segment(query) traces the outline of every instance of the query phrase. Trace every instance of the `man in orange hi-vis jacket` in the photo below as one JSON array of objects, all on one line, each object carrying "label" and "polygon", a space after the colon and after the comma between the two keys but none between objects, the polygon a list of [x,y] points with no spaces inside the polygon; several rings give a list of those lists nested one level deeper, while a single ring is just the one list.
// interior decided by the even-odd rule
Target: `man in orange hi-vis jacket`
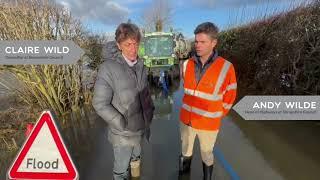
[{"label": "man in orange hi-vis jacket", "polygon": [[219,56],[215,50],[217,43],[218,28],[212,22],[206,22],[197,26],[194,32],[195,36],[195,45],[196,55],[192,57],[183,63],[183,81],[184,95],[180,115],[180,128],[182,144],[182,151],[179,164],[179,171],[180,177],[190,171],[190,166],[192,157],[194,141],[197,135],[199,139],[201,155],[203,167],[203,180],[211,180],[214,161],[213,153],[213,149],[220,127],[222,118],[227,115],[233,104],[236,97],[236,91],[237,85],[235,71],[232,63]]}]

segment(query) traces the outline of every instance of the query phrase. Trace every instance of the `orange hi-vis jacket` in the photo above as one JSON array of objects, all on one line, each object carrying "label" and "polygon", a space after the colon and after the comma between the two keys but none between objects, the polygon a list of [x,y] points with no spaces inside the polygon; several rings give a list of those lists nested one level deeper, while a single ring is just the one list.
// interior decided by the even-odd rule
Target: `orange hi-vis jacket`
[{"label": "orange hi-vis jacket", "polygon": [[198,83],[196,82],[195,69],[196,64],[194,59],[192,58],[184,62],[183,67],[184,93],[183,102],[180,114],[180,121],[196,129],[214,131],[220,129],[221,119],[228,113],[232,106],[236,97],[236,91],[237,85],[235,72],[233,64],[221,57],[217,57],[217,59],[211,64],[201,78]]}]

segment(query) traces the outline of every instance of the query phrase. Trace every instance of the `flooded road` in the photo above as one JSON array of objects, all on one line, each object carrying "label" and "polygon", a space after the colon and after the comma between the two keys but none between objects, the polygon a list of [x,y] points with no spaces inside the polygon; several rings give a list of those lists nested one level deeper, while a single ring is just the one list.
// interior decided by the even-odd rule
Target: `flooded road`
[{"label": "flooded road", "polygon": [[[179,121],[178,122],[179,110],[181,103],[182,93],[178,90],[171,92],[167,96],[158,89],[154,89],[152,97],[154,99],[154,103],[156,107],[155,114],[151,128],[151,139],[149,144],[144,141],[142,155],[142,175],[140,179],[149,180],[178,180],[178,161],[180,153],[180,146]],[[95,149],[85,162],[85,167],[80,173],[81,179],[91,179],[95,180],[112,179],[113,155],[111,144],[108,142],[106,130],[102,127],[104,122],[100,119],[101,127],[97,131],[97,136]],[[198,141],[196,141],[196,145],[194,151],[194,156],[192,162],[192,170],[190,175],[190,179],[202,179],[202,167]],[[214,172],[213,176],[216,179],[231,179],[220,163],[218,162],[214,168]],[[187,180],[189,178],[183,178]]]},{"label": "flooded road", "polygon": [[[293,180],[318,180],[320,176],[320,145],[319,141],[320,133],[320,123],[312,121],[301,122],[291,121],[280,122],[274,121],[245,121],[234,112],[232,111],[223,121],[222,127],[219,133],[216,145],[214,149],[215,161],[213,176],[215,180],[282,180],[286,179]],[[152,88],[152,97],[156,107],[155,114],[151,128],[151,139],[150,143],[143,143],[141,180],[178,180],[178,159],[180,152],[179,115],[179,111],[183,94],[181,86],[176,84],[176,88],[170,89],[169,95],[165,95],[160,89]],[[113,154],[111,145],[107,139],[107,133],[104,121],[99,118],[94,118],[96,123],[93,129],[87,129],[91,140],[84,140],[79,148],[79,152],[70,151],[80,174],[80,179],[89,180],[112,180]],[[193,157],[190,177],[184,177],[185,180],[202,180],[202,167],[198,140],[196,140]],[[89,153],[79,153],[81,148],[90,148]],[[6,179],[2,173],[0,179]]]},{"label": "flooded road", "polygon": [[[276,135],[277,131],[273,132],[269,130],[263,131],[269,125],[262,122],[255,122],[253,130],[250,123],[243,120],[233,111],[230,115],[223,120],[223,124],[219,134],[215,148],[215,165],[213,175],[215,180],[231,180],[235,179],[256,180],[309,179],[318,179],[319,165],[319,161],[315,162],[311,162],[305,154],[292,153],[296,151],[295,146],[285,147],[289,145],[285,141]],[[152,135],[150,144],[144,143],[143,146],[142,175],[141,179],[149,180],[174,180],[178,179],[178,159],[180,152],[179,115],[179,111],[183,94],[181,87],[171,91],[167,97],[159,90],[153,90],[153,97],[156,108],[155,115],[151,129]],[[107,140],[106,131],[101,127],[96,132],[97,134],[95,150],[88,156],[80,173],[81,179],[95,179],[93,180],[111,179],[112,175],[113,157],[111,146]],[[196,145],[194,148],[194,153],[190,178],[185,179],[198,180],[202,179],[202,168],[198,140],[196,140]],[[282,128],[278,127],[278,131],[283,131],[290,122],[284,122]],[[319,150],[319,144],[316,140],[313,147]],[[296,165],[297,162],[305,164]],[[102,127],[103,125],[102,119],[100,121]],[[300,127],[297,123],[294,127]],[[298,167],[295,171],[293,167]]]}]

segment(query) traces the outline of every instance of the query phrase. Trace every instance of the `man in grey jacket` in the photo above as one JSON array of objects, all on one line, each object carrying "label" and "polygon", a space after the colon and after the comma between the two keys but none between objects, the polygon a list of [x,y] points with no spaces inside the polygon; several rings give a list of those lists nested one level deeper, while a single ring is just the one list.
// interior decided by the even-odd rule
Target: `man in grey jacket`
[{"label": "man in grey jacket", "polygon": [[120,180],[129,178],[129,165],[135,168],[133,176],[139,176],[141,146],[141,142],[144,136],[149,140],[150,132],[149,128],[152,120],[154,108],[148,85],[147,76],[147,70],[144,65],[142,60],[140,60],[137,54],[141,36],[139,29],[136,25],[129,23],[122,23],[117,27],[115,34],[116,43],[119,50],[113,55],[108,54],[108,52],[104,52],[105,61],[100,65],[94,91],[93,102],[93,106],[98,114],[104,119],[108,126],[108,138],[113,146],[114,158],[113,179]]}]

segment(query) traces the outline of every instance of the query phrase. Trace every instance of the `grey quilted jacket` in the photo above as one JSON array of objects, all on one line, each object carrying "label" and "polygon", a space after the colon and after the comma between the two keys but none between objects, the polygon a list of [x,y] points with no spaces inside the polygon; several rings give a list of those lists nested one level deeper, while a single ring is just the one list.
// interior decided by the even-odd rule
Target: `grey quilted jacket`
[{"label": "grey quilted jacket", "polygon": [[132,67],[129,66],[124,59],[120,51],[118,51],[112,55],[108,54],[106,46],[103,51],[104,62],[100,65],[94,89],[93,106],[100,117],[108,124],[109,130],[109,139],[112,144],[136,144],[140,141],[142,136],[149,134],[149,129],[153,116],[154,106],[152,101],[147,79],[147,71],[141,59]]}]

